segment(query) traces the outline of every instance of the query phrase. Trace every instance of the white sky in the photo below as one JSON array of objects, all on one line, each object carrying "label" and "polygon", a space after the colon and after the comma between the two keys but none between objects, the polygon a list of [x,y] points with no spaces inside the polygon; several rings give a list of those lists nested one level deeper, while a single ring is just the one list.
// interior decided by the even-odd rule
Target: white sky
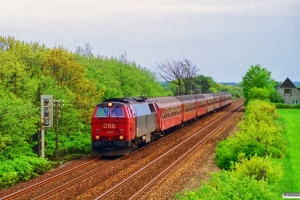
[{"label": "white sky", "polygon": [[151,70],[156,68],[156,63],[161,63],[167,61],[188,59],[200,69],[199,73],[211,77],[218,82],[228,81],[240,82],[251,65],[259,64],[271,72],[274,79],[282,82],[288,77],[293,81],[300,81],[300,0],[184,0],[108,0],[47,0],[12,0],[8,1],[0,0],[0,36],[12,36],[19,40],[29,42],[38,42],[49,47],[61,46],[73,52],[76,47],[89,43],[93,50],[93,54],[111,57],[118,57],[125,52],[129,61],[134,61],[138,64]]}]

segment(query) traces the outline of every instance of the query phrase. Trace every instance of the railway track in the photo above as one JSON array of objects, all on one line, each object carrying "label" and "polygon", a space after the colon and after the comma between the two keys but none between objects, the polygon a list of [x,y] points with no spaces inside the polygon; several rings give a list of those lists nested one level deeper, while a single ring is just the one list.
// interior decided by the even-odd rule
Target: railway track
[{"label": "railway track", "polygon": [[[84,163],[82,166],[64,173],[38,183],[15,193],[9,195],[1,198],[6,199],[75,199],[135,199],[144,196],[163,180],[177,167],[196,151],[213,136],[214,131],[220,128],[235,115],[237,109],[242,105],[228,111],[223,111],[213,114],[222,115],[221,112],[227,113],[218,119],[218,120],[207,125],[203,125],[200,130],[191,136],[186,136],[180,133],[175,133],[180,135],[177,141],[182,141],[178,145],[174,146],[172,142],[176,142],[176,137],[174,133],[164,137],[148,146],[140,149],[130,154],[102,165],[101,166],[95,161],[90,161],[90,163]],[[59,184],[54,180],[59,180],[80,169],[86,171],[74,179],[65,181]],[[41,189],[49,184],[57,184],[49,189]],[[156,154],[150,149],[154,149],[165,153]],[[89,172],[86,166],[94,166]],[[163,146],[159,143],[166,143]]]},{"label": "railway track", "polygon": [[[239,105],[221,117],[217,120],[196,133],[180,143],[154,160],[149,163],[142,168],[126,178],[99,196],[94,199],[136,199],[142,196],[165,179],[172,171],[186,160],[188,156],[191,156],[196,151],[207,141],[213,136],[215,131],[219,129],[236,115],[241,109],[243,105]],[[148,174],[149,171],[156,171],[158,174]],[[202,132],[207,132],[204,137],[199,133],[204,133]],[[219,125],[217,127],[213,127],[215,123]],[[173,156],[179,154],[179,157]],[[209,129],[212,127],[214,129]],[[132,187],[134,185],[137,187]],[[164,161],[168,160],[168,162]]]}]

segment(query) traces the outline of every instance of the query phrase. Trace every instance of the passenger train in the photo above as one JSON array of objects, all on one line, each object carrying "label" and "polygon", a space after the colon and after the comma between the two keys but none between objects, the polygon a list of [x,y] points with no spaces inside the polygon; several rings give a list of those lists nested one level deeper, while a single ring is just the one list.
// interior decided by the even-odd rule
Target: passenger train
[{"label": "passenger train", "polygon": [[167,97],[145,98],[115,98],[109,99],[95,106],[91,121],[92,129],[92,149],[95,154],[108,156],[119,155],[125,155],[138,148],[141,144],[145,144],[155,140],[164,135],[172,132],[209,113],[214,112],[232,103],[232,95],[226,91],[221,93],[214,93],[187,95]]}]

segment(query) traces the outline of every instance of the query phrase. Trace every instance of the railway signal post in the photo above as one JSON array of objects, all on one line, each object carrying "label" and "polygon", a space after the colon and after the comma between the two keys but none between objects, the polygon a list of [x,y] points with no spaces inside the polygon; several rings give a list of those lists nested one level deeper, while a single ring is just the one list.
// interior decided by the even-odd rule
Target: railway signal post
[{"label": "railway signal post", "polygon": [[44,152],[45,146],[45,128],[49,128],[53,126],[53,96],[51,95],[41,95],[41,157],[44,158],[45,156]]}]

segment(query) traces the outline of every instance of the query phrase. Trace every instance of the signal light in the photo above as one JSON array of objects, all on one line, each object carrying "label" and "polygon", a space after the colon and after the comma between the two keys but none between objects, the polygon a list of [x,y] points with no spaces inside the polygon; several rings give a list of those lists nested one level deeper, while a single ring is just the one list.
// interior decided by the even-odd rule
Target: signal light
[{"label": "signal light", "polygon": [[44,126],[45,127],[49,128],[53,126],[53,96],[51,95],[41,95],[41,120]]}]

